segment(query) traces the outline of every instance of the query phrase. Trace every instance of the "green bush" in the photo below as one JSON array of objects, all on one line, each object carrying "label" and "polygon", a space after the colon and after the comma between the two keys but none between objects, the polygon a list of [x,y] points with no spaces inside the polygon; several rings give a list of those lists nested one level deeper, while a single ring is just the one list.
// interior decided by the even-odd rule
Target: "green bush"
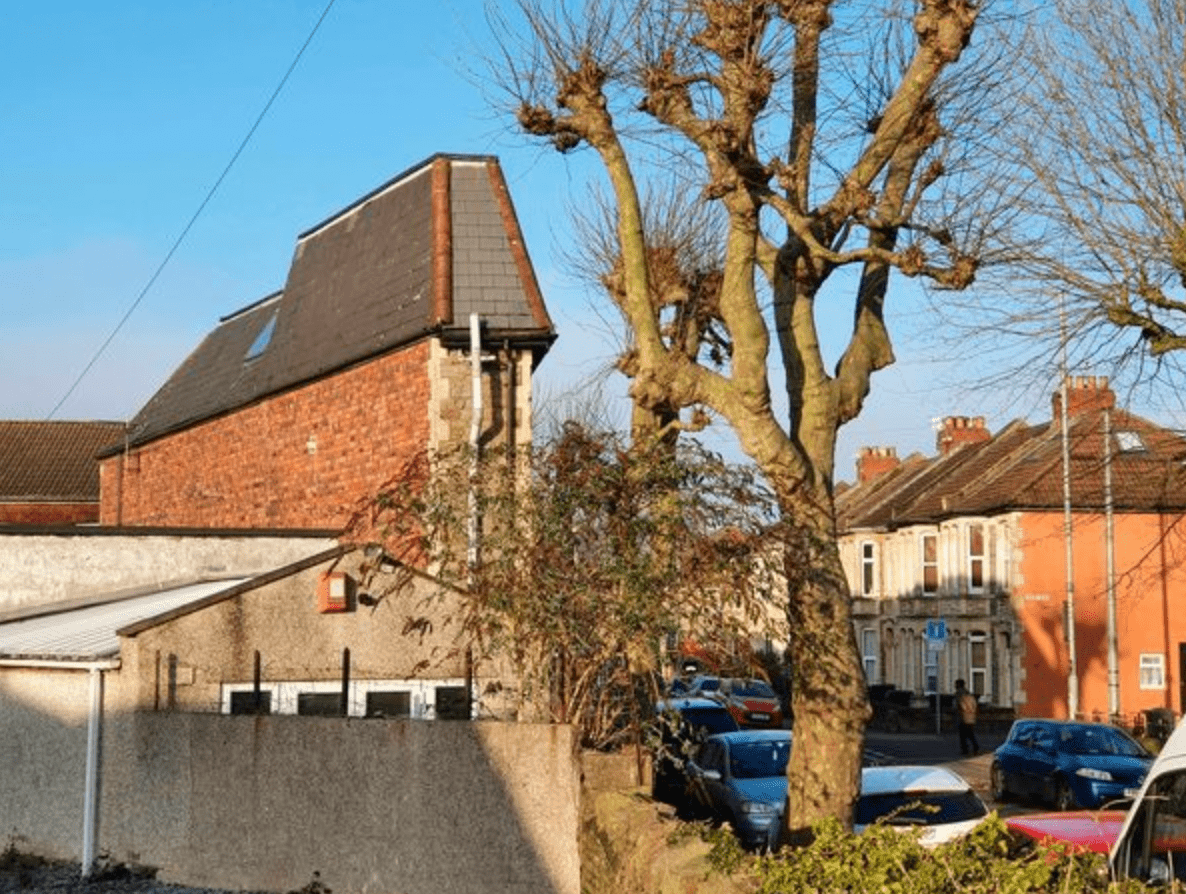
[{"label": "green bush", "polygon": [[722,840],[715,840],[712,856],[717,871],[753,875],[758,894],[1002,894],[1106,892],[1116,894],[1146,890],[1137,882],[1111,882],[1103,854],[1075,853],[1065,845],[1042,846],[1018,842],[995,813],[967,837],[932,849],[922,847],[914,835],[883,825],[874,825],[858,836],[846,831],[835,821],[816,826],[814,843],[800,850],[785,849],[774,855],[746,858]]}]

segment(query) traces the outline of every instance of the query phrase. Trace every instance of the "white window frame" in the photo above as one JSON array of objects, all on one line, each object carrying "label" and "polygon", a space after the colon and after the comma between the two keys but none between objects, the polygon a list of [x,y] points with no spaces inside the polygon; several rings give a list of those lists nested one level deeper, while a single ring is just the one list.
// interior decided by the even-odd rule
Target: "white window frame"
[{"label": "white window frame", "polygon": [[[978,696],[984,696],[990,692],[989,668],[991,663],[989,638],[984,631],[976,630],[968,633],[967,637],[968,649],[967,655],[968,665],[968,687],[970,691]],[[974,664],[975,649],[977,645],[983,646],[983,665]]]},{"label": "white window frame", "polygon": [[[920,535],[919,545],[920,553],[920,582],[923,595],[930,596],[938,595],[940,588],[939,561],[939,537],[937,532],[927,532]],[[927,585],[927,570],[932,567],[934,571],[934,588],[928,589]],[[933,543],[933,558],[928,562],[927,555],[927,542]]]},{"label": "white window frame", "polygon": [[930,649],[925,636],[922,642],[922,680],[924,695],[933,695],[938,691],[939,681],[939,651]]},{"label": "white window frame", "polygon": [[878,632],[876,628],[863,628],[861,634],[862,658],[866,681],[871,684],[880,682],[878,675],[879,661],[879,649]]},{"label": "white window frame", "polygon": [[[253,692],[255,688],[254,683],[247,683],[223,684],[220,699],[221,699],[220,712],[226,714],[231,713],[231,693],[236,692]],[[279,713],[278,706],[279,701],[278,684],[274,683],[260,683],[260,693],[268,693],[270,697],[270,714]]]},{"label": "white window frame", "polygon": [[862,541],[860,545],[860,593],[862,597],[870,597],[876,593],[877,576],[876,557],[876,544],[872,541]]},{"label": "white window frame", "polygon": [[[987,587],[987,526],[982,522],[970,522],[967,527],[968,593],[982,593]],[[980,547],[981,552],[977,553],[973,552],[974,537],[973,531],[979,531]],[[979,571],[979,583],[975,582]]]},{"label": "white window frame", "polygon": [[[352,680],[348,685],[347,717],[365,717],[366,696],[369,691],[407,691],[410,695],[411,719],[434,719],[436,714],[436,691],[438,687],[465,687],[465,678],[436,678],[411,680]],[[341,691],[341,681],[282,681],[262,683],[260,689],[271,693],[271,714],[297,714],[298,695],[304,693],[332,693]],[[220,697],[220,713],[230,714],[231,692],[252,691],[255,685],[251,682],[239,683],[222,683]],[[476,694],[471,691],[471,720],[476,714]]]},{"label": "white window frame", "polygon": [[1139,657],[1139,689],[1144,690],[1162,690],[1166,689],[1165,660],[1165,655],[1161,653],[1142,653]]}]

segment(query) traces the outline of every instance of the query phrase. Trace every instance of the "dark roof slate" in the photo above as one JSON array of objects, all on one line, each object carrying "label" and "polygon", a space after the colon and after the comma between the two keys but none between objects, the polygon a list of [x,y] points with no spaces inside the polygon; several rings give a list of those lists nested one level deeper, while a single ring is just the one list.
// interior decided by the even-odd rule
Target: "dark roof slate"
[{"label": "dark roof slate", "polygon": [[[223,319],[139,412],[131,424],[131,444],[140,444],[436,334],[452,344],[468,342],[469,314],[480,314],[485,337],[529,344],[540,358],[554,339],[554,328],[540,293],[496,157],[437,155],[403,173],[325,221],[299,235],[285,288]],[[248,352],[271,325],[265,348],[248,359]]]},{"label": "dark roof slate", "polygon": [[120,443],[124,434],[124,424],[120,422],[24,421],[0,421],[0,500],[7,502],[98,502],[100,494],[97,455],[101,450]]},{"label": "dark roof slate", "polygon": [[[963,446],[946,455],[920,461],[913,457],[892,471],[847,489],[837,500],[838,528],[843,531],[862,529],[890,529],[911,524],[933,523],[959,515],[991,515],[1009,511],[1062,510],[1064,503],[1061,428],[1055,423],[1032,425],[1016,420],[988,441]],[[1124,410],[1111,410],[1111,489],[1115,511],[1186,511],[1186,439]],[[1105,444],[1102,411],[1089,409],[1072,417],[1069,424],[1070,488],[1073,508],[1101,512],[1105,506]],[[1122,450],[1116,433],[1125,431],[1140,435],[1142,450]]]}]

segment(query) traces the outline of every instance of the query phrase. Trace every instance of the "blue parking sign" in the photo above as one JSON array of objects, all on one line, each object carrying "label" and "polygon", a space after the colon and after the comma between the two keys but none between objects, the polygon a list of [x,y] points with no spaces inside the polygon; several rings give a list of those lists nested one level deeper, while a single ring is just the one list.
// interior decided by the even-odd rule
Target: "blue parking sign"
[{"label": "blue parking sign", "polygon": [[932,640],[937,640],[941,641],[946,640],[947,636],[946,624],[944,619],[938,619],[936,620],[928,620],[926,628],[926,638]]}]

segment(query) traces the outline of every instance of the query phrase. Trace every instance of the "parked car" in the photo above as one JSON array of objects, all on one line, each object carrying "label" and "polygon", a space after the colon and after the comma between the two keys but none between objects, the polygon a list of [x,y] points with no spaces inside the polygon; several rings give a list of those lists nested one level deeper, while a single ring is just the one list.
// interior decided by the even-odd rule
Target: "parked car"
[{"label": "parked car", "polygon": [[792,742],[790,730],[747,730],[713,735],[706,738],[693,760],[688,763],[689,789],[694,799],[707,811],[721,820],[729,822],[742,845],[748,848],[769,848],[776,842],[787,791],[786,769]]},{"label": "parked car", "polygon": [[716,696],[743,728],[780,728],[783,724],[783,714],[780,699],[769,684],[764,681],[756,679],[728,678],[721,680]]},{"label": "parked car", "polygon": [[[774,848],[781,825],[787,791],[786,768],[792,741],[790,730],[745,730],[708,736],[688,766],[689,790],[699,804],[718,819],[729,822],[743,846],[760,849]],[[932,767],[863,767],[860,796],[854,809],[854,828],[861,830],[877,820],[899,827],[919,828],[922,844],[932,846],[967,833],[988,815],[988,809],[966,781],[947,769]]]},{"label": "parked car", "polygon": [[993,800],[1002,801],[1014,796],[1040,798],[1061,811],[1078,807],[1092,809],[1133,797],[1153,762],[1152,754],[1121,729],[1101,723],[1048,720],[1019,720],[1014,723],[1006,740],[995,752],[991,769]]},{"label": "parked car", "polygon": [[695,676],[688,682],[685,694],[689,696],[695,696],[715,698],[720,689],[721,681],[720,676],[700,674]]},{"label": "parked car", "polygon": [[1156,758],[1128,811],[1109,811],[1041,814],[1007,819],[1006,824],[1015,832],[1032,839],[1068,842],[1086,849],[1109,852],[1109,871],[1113,879],[1137,879],[1149,885],[1177,889],[1186,879],[1186,724],[1179,723]]},{"label": "parked car", "polygon": [[920,829],[920,843],[930,847],[961,837],[981,823],[988,815],[988,809],[966,780],[955,773],[942,767],[926,766],[879,766],[862,768],[861,792],[854,810],[854,831],[862,831],[874,822],[882,822],[891,826]]},{"label": "parked car", "polygon": [[1119,836],[1127,812],[1123,810],[1098,810],[1094,811],[1074,811],[1051,813],[1025,814],[1005,819],[1007,828],[1017,836],[1036,842],[1057,841],[1070,843],[1077,850],[1107,854]]},{"label": "parked car", "polygon": [[683,802],[687,787],[686,763],[705,739],[712,734],[739,730],[739,726],[723,705],[712,699],[693,697],[677,697],[658,702],[655,707],[652,741],[652,794],[655,799],[678,805]]}]

